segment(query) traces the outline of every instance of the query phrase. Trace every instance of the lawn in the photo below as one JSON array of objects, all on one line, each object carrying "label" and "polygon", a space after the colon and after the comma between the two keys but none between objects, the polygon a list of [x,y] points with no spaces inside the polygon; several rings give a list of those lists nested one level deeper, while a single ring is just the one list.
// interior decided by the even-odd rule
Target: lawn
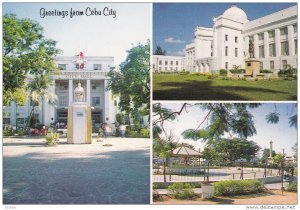
[{"label": "lawn", "polygon": [[252,81],[236,80],[222,80],[221,78],[209,79],[205,76],[192,75],[192,74],[187,75],[171,74],[153,74],[153,99],[156,100],[241,100],[286,101],[297,101],[297,80],[281,80],[283,79],[269,81],[267,80]]}]

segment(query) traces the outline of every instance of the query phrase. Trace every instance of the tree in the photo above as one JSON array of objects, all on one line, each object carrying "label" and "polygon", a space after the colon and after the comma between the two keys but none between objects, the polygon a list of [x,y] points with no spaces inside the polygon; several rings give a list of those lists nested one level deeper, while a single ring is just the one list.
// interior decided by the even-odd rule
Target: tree
[{"label": "tree", "polygon": [[[183,132],[182,134],[184,138],[196,140],[201,139],[205,141],[215,139],[221,139],[222,136],[227,133],[231,136],[234,134],[241,138],[247,139],[257,133],[254,125],[253,116],[248,109],[255,108],[261,104],[237,104],[239,103],[231,104],[221,104],[215,103],[213,104],[196,104],[200,109],[209,111],[204,119],[196,129],[189,129]],[[209,121],[209,125],[203,129],[199,129],[205,121]]]},{"label": "tree", "polygon": [[4,105],[9,105],[10,101],[14,101],[18,104],[23,105],[23,95],[18,94],[20,90],[25,88],[26,84],[25,80],[28,73],[31,74],[37,74],[42,69],[49,72],[57,70],[53,57],[60,53],[60,50],[56,48],[56,41],[49,39],[44,39],[42,26],[38,23],[29,19],[19,19],[13,14],[6,14],[3,18],[3,91],[3,101]]},{"label": "tree", "polygon": [[283,159],[283,155],[281,154],[276,154],[273,158],[273,165],[279,167],[280,166]]},{"label": "tree", "polygon": [[49,75],[50,74],[45,71],[41,70],[39,74],[35,75],[33,79],[29,82],[28,86],[29,96],[32,103],[32,108],[26,124],[26,128],[28,128],[32,118],[35,108],[45,101],[51,104],[55,104],[57,100],[57,98],[56,94],[51,91],[48,91],[48,87],[51,85],[52,81],[49,76]]},{"label": "tree", "polygon": [[120,66],[120,70],[115,69],[111,69],[109,73],[107,74],[109,78],[107,90],[111,90],[114,95],[118,95],[120,98],[119,106],[121,110],[127,114],[128,118],[134,113],[140,112],[138,113],[144,116],[150,114],[150,46],[149,41],[145,44],[139,44],[128,51],[128,55],[126,59]]},{"label": "tree", "polygon": [[[261,159],[261,163],[266,164],[268,159],[270,156],[270,149],[269,148],[265,148],[263,151],[262,158]],[[273,157],[277,154],[276,153],[273,149],[272,153],[272,157]]]},{"label": "tree", "polygon": [[166,50],[164,50],[158,45],[157,45],[155,50],[154,55],[166,55]]},{"label": "tree", "polygon": [[208,145],[208,151],[205,152],[207,158],[214,158],[211,160],[218,160],[218,161],[222,160],[226,162],[234,162],[239,159],[247,159],[247,161],[251,161],[249,160],[254,157],[260,149],[260,147],[253,141],[248,141],[245,139],[235,138],[233,139],[223,139],[211,141]]}]

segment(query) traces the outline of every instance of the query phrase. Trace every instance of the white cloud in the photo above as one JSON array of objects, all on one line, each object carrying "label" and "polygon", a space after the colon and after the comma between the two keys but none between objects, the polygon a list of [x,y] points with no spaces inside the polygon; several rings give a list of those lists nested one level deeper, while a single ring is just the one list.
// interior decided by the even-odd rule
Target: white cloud
[{"label": "white cloud", "polygon": [[185,56],[185,49],[182,50],[173,52],[169,51],[167,51],[167,55],[178,56]]},{"label": "white cloud", "polygon": [[178,39],[174,39],[173,37],[170,37],[163,40],[167,43],[171,43],[182,44],[186,42]]}]

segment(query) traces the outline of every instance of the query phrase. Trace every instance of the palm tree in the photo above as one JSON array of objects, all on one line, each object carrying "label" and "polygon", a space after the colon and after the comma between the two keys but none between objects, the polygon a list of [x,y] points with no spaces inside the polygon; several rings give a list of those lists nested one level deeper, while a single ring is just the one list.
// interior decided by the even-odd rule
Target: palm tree
[{"label": "palm tree", "polygon": [[28,128],[34,112],[35,108],[39,106],[41,102],[43,105],[43,101],[45,101],[52,105],[56,104],[57,100],[57,95],[54,93],[49,91],[48,88],[52,83],[53,82],[49,76],[49,73],[41,69],[40,74],[36,74],[32,80],[30,82],[27,87],[29,93],[29,97],[32,103],[32,108],[26,124],[26,128]]}]

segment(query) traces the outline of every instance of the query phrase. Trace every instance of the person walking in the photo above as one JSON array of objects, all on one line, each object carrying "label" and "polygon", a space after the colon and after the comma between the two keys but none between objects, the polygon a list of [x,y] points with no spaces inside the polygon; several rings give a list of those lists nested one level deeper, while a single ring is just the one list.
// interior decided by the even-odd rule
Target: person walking
[{"label": "person walking", "polygon": [[122,124],[122,125],[119,126],[120,135],[123,139],[125,137],[126,127],[126,126]]}]

